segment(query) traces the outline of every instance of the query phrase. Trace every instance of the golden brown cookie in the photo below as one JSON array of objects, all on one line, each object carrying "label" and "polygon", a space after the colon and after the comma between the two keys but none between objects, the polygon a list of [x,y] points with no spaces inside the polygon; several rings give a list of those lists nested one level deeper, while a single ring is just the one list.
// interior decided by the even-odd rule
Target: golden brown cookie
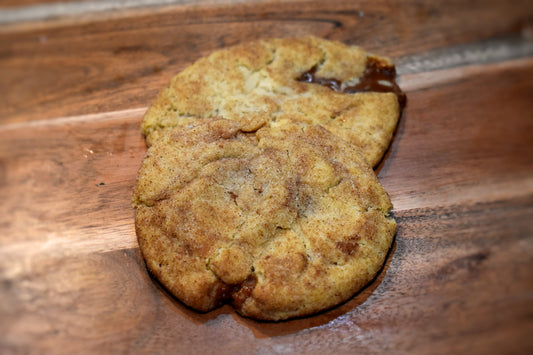
[{"label": "golden brown cookie", "polygon": [[405,97],[395,82],[395,69],[389,59],[369,54],[360,48],[313,37],[262,40],[243,44],[215,52],[209,56],[201,59],[174,77],[167,88],[162,90],[145,115],[142,125],[149,146],[165,128],[194,123],[198,119],[218,117],[239,121],[244,131],[253,131],[278,120],[291,119],[313,125],[320,125],[358,147],[372,167],[380,161],[390,142],[398,120]]},{"label": "golden brown cookie", "polygon": [[388,214],[392,206],[389,197],[379,183],[374,173],[355,147],[319,126],[311,126],[291,121],[279,121],[249,133],[242,122],[222,119],[205,119],[192,126],[182,126],[162,131],[149,149],[139,172],[135,189],[136,227],[140,248],[150,270],[170,292],[187,305],[201,311],[207,311],[229,302],[243,315],[257,319],[278,320],[311,314],[334,306],[346,300],[372,280],[382,265],[392,242],[396,224]]}]

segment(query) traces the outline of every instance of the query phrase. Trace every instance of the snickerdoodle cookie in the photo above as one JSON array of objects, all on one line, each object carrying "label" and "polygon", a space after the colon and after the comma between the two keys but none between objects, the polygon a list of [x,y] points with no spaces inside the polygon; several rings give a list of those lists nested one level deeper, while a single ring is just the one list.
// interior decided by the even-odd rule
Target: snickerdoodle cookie
[{"label": "snickerdoodle cookie", "polygon": [[370,54],[358,47],[309,36],[310,37],[260,40],[242,44],[215,52],[199,60],[174,77],[167,88],[163,89],[148,110],[142,124],[142,130],[150,146],[164,130],[176,126],[194,124],[200,119],[219,117],[238,121],[242,130],[251,132],[278,120],[290,119],[313,125],[320,125],[356,146],[371,166],[375,166],[381,159],[389,145],[400,115],[405,98],[395,81],[395,68],[389,59]]},{"label": "snickerdoodle cookie", "polygon": [[[262,115],[252,116],[256,106],[245,101],[239,104],[250,105],[251,120],[204,119],[190,121],[185,115],[204,105],[194,106],[191,99],[159,121],[166,129],[159,130],[149,149],[138,174],[133,203],[136,210],[136,229],[141,250],[149,269],[171,293],[188,306],[201,311],[207,311],[229,302],[243,315],[257,319],[278,320],[307,315],[332,307],[346,300],[372,280],[382,266],[393,239],[397,223],[388,214],[393,205],[357,146],[332,133],[332,125],[310,125],[286,118],[286,112],[280,111],[276,120],[267,125],[260,122]],[[259,43],[257,51],[267,58],[242,60],[242,73],[269,73],[269,68],[260,63],[286,63],[283,52],[267,50],[270,42]],[[323,76],[341,77],[342,71],[328,67],[322,49],[316,55],[307,44],[310,39],[300,43],[310,51],[305,62],[293,72],[297,75],[320,62]],[[301,101],[313,97],[315,89],[303,89],[304,83],[296,82],[283,88],[299,93]],[[318,88],[348,105],[356,107],[362,98],[349,99],[326,88]],[[145,133],[154,132],[157,119],[149,115],[144,125]],[[216,113],[231,116],[236,107],[221,105]],[[363,58],[358,67],[357,60],[351,75],[358,75],[365,70]],[[195,112],[198,117],[208,117],[216,112]],[[390,95],[390,106],[397,108],[396,96]],[[265,88],[264,109],[270,111]],[[211,111],[217,98],[205,104]],[[354,49],[354,58],[365,54]],[[171,95],[165,94],[159,100],[169,100]],[[290,103],[277,101],[278,108]],[[174,123],[187,120],[187,125]],[[272,46],[280,51],[283,45]]]}]

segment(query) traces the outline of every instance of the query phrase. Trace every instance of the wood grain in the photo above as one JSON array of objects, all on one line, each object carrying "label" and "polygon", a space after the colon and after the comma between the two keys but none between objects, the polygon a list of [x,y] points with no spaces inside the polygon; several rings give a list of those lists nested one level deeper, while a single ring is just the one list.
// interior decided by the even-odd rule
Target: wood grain
[{"label": "wood grain", "polygon": [[[524,79],[533,75],[533,61],[529,59],[515,63],[511,63],[447,70],[431,75],[444,78],[428,87],[423,85],[409,93],[408,107],[400,123],[393,148],[382,164],[379,177],[394,201],[396,208],[401,210],[416,207],[459,204],[478,200],[491,201],[531,194],[533,190],[533,146],[530,139],[533,129],[533,120],[531,115],[533,86]],[[413,75],[410,83],[416,83],[417,75]]]},{"label": "wood grain", "polygon": [[136,245],[130,199],[136,171],[146,148],[138,130],[142,110],[119,112],[102,117],[7,125],[0,129],[1,198],[6,208],[0,216],[0,268],[2,296],[1,347],[17,352],[30,347],[36,351],[143,351],[168,352],[179,347],[209,352],[215,347],[224,352],[317,352],[333,347],[340,352],[379,352],[398,349],[418,353],[446,353],[453,351],[483,353],[507,350],[519,353],[533,347],[528,335],[533,329],[532,284],[533,226],[528,219],[533,212],[533,147],[531,143],[532,122],[530,118],[532,82],[524,79],[533,74],[533,59],[518,64],[485,66],[483,76],[475,69],[465,71],[459,79],[409,92],[409,102],[389,154],[379,168],[379,177],[392,196],[399,227],[393,252],[384,270],[370,286],[347,303],[321,315],[282,323],[260,323],[238,317],[228,306],[207,314],[197,314],[170,297],[147,273]]},{"label": "wood grain", "polygon": [[[0,4],[0,9],[3,8],[13,8],[17,7],[34,5],[39,4],[44,2],[40,0],[3,0]],[[52,3],[58,3],[68,1],[66,0],[56,0],[52,1],[47,1],[45,2],[49,4]]]},{"label": "wood grain", "polygon": [[[284,354],[303,353],[514,354],[533,354],[533,167],[533,55],[529,52],[530,40],[524,32],[533,13],[531,1],[467,3],[453,0],[444,6],[430,1],[386,2],[257,1],[246,4],[229,0],[217,5],[208,1],[101,15],[90,12],[79,21],[70,16],[0,26],[0,202],[0,353],[185,353]],[[370,49],[399,58],[404,70],[398,81],[408,94],[408,103],[388,153],[376,170],[392,199],[399,230],[383,270],[370,285],[346,303],[316,316],[277,323],[257,322],[237,316],[229,305],[203,315],[187,308],[171,296],[148,274],[137,246],[130,201],[136,173],[146,149],[138,125],[151,98],[172,75],[194,59],[220,47],[263,36],[311,33],[364,45]],[[460,57],[472,49],[487,48],[486,43],[513,49],[503,55]]]},{"label": "wood grain", "polygon": [[524,353],[532,348],[529,335],[533,329],[531,325],[531,273],[531,225],[528,220],[533,210],[530,197],[509,203],[468,206],[464,209],[414,210],[396,216],[400,224],[394,253],[386,269],[370,287],[341,307],[314,317],[281,323],[261,323],[241,318],[226,307],[207,314],[199,314],[184,307],[165,293],[155,281],[148,278],[137,249],[69,256],[54,258],[46,256],[32,262],[32,268],[19,273],[16,282],[3,280],[3,349],[25,350],[30,346],[37,352],[61,351],[66,352],[167,352],[179,349],[210,353],[215,349],[221,353],[315,353],[330,349],[343,353],[359,352],[374,353],[400,350],[413,353],[447,354],[451,351],[482,353]]},{"label": "wood grain", "polygon": [[161,87],[175,74],[196,59],[216,49],[254,38],[313,34],[362,46],[368,50],[395,57],[426,52],[435,49],[512,33],[519,33],[533,16],[533,4],[529,1],[493,1],[449,1],[444,7],[432,1],[392,3],[383,1],[346,2],[342,1],[301,1],[236,3],[226,2],[219,6],[185,4],[171,8],[140,10],[109,18],[99,13],[87,18],[76,16],[67,19],[76,19],[73,23],[61,18],[40,23],[31,23],[19,28],[8,25],[0,26],[0,90],[4,93],[0,97],[3,123],[119,110],[147,106]]}]

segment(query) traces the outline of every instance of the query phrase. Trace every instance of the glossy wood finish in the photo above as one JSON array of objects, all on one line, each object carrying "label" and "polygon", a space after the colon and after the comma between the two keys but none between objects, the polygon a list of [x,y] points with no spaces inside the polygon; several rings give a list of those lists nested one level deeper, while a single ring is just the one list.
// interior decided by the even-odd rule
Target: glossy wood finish
[{"label": "glossy wood finish", "polygon": [[33,24],[6,24],[0,34],[0,87],[8,88],[0,98],[4,121],[10,122],[112,111],[146,106],[171,76],[198,58],[216,49],[243,41],[261,37],[313,34],[363,46],[368,50],[395,57],[399,57],[511,33],[518,33],[527,26],[532,11],[524,11],[525,2],[481,1],[477,4],[463,1],[449,2],[443,7],[432,1],[386,2],[300,1],[282,2],[261,1],[233,4],[227,1],[217,6],[206,0],[197,5],[187,2],[180,6],[160,9],[130,10],[123,16],[106,16],[100,13],[69,17]]},{"label": "glossy wood finish", "polygon": [[[6,23],[0,27],[0,222],[0,353],[119,353],[389,353],[437,354],[462,353],[531,353],[533,349],[533,200],[533,61],[528,21],[533,15],[532,2],[448,2],[444,6],[431,1],[385,2],[256,1],[244,4],[230,1],[189,3],[179,1],[169,6],[135,8],[103,14],[87,13],[79,20],[67,14],[59,18]],[[136,173],[146,149],[139,130],[140,120],[151,99],[171,76],[196,58],[218,48],[252,38],[309,33],[359,44],[399,60],[400,84],[408,93],[408,103],[388,154],[376,170],[393,201],[399,227],[393,248],[382,271],[368,287],[343,305],[316,316],[277,323],[262,323],[239,317],[228,305],[208,314],[195,313],[173,298],[147,273],[136,243],[130,200]],[[479,42],[487,49],[480,55]]]}]

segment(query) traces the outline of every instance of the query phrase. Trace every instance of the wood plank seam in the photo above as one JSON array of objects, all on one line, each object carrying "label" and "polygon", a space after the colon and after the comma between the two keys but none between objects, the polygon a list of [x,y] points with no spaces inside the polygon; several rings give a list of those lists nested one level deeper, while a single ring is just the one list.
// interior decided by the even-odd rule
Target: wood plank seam
[{"label": "wood plank seam", "polygon": [[58,126],[66,124],[71,124],[93,122],[101,122],[127,118],[137,118],[143,115],[147,108],[148,107],[141,107],[139,108],[134,108],[130,109],[89,114],[54,118],[31,121],[27,121],[5,124],[4,125],[0,124],[0,132],[4,132],[24,128],[36,128],[46,126]]},{"label": "wood plank seam", "polygon": [[[447,69],[438,70],[400,75],[398,81],[403,90],[408,93],[448,84],[466,77],[490,72],[494,70],[501,70],[517,68],[533,65],[533,58],[530,56],[524,58],[485,63],[472,65],[468,64]],[[32,121],[27,121],[3,124],[0,123],[0,132],[4,132],[19,129],[23,127],[28,128],[35,128],[45,126],[68,124],[118,119],[130,117],[137,118],[143,115],[148,106],[136,108],[98,113],[51,118]],[[397,70],[402,69],[401,63]]]},{"label": "wood plank seam", "polygon": [[[105,0],[101,1],[83,1],[79,2],[75,1],[69,2],[53,3],[33,5],[16,8],[0,10],[0,26],[10,24],[25,22],[33,22],[50,20],[59,18],[76,17],[81,15],[85,16],[92,15],[97,16],[102,13],[123,12],[126,10],[162,8],[172,6],[187,5],[198,6],[210,4],[223,5],[235,5],[246,2],[250,2],[250,0],[220,0],[216,1],[204,0],[200,1],[194,0]],[[264,2],[264,0],[251,0],[254,2]]]},{"label": "wood plank seam", "polygon": [[[87,236],[74,238],[70,235],[64,235],[58,234],[49,236],[46,240],[11,241],[2,245],[0,255],[6,256],[23,255],[27,258],[32,258],[44,255],[48,257],[63,257],[66,253],[70,255],[79,255],[97,253],[104,253],[117,250],[138,249],[137,240],[133,230],[133,220],[131,219],[117,226],[122,234],[114,235],[110,232],[98,238]],[[466,203],[436,207],[423,207],[400,211],[394,210],[393,215],[400,225],[417,222],[422,223],[427,220],[432,221],[460,219],[470,215],[489,214],[498,214],[510,210],[524,210],[531,209],[533,200],[533,193],[495,201],[491,201]]]},{"label": "wood plank seam", "polygon": [[408,93],[411,92],[427,89],[445,85],[470,77],[489,73],[496,70],[503,70],[516,69],[533,65],[533,55],[522,58],[505,60],[497,62],[474,64],[467,64],[450,68],[430,70],[417,73],[404,74],[399,76],[398,82],[402,89]]},{"label": "wood plank seam", "polygon": [[193,0],[105,0],[101,1],[78,2],[74,1],[70,2],[53,3],[25,6],[17,8],[0,10],[0,25],[10,23],[43,20],[59,17],[69,17],[94,13],[114,11],[136,8],[161,6],[170,5],[181,5],[196,2]]},{"label": "wood plank seam", "polygon": [[533,56],[533,41],[524,36],[509,36],[501,38],[496,38],[443,48],[423,53],[416,54],[403,57],[396,60],[397,70],[399,75],[411,74],[444,69],[473,65],[487,64],[528,57]]}]

